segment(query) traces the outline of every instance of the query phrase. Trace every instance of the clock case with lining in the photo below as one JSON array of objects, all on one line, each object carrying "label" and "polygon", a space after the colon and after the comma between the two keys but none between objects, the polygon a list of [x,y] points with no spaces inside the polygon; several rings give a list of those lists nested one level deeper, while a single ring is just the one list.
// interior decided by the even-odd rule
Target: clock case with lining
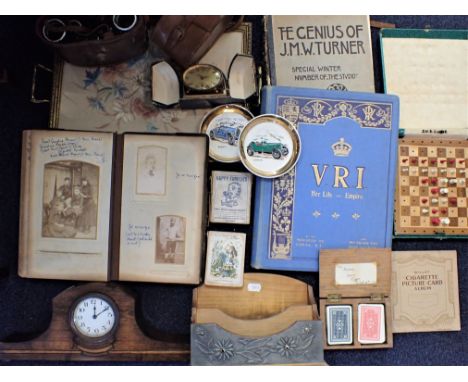
[{"label": "clock case with lining", "polygon": [[240,54],[236,54],[230,64],[227,73],[223,72],[218,66],[214,66],[224,74],[224,85],[221,89],[217,87],[216,90],[196,94],[192,94],[189,89],[184,86],[183,81],[183,72],[166,61],[160,61],[153,64],[151,68],[152,86],[152,102],[158,106],[167,107],[178,105],[183,108],[189,109],[194,108],[205,108],[232,103],[240,103],[244,104],[254,102],[259,96],[258,92],[260,87],[258,83],[260,76],[257,75],[257,71],[254,59],[251,55]]}]

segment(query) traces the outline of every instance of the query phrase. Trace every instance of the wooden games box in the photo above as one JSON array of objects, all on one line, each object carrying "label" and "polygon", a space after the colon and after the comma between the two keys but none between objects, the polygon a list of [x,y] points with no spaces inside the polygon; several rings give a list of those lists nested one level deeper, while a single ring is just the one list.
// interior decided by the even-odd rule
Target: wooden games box
[{"label": "wooden games box", "polygon": [[[391,250],[387,248],[370,248],[368,249],[333,249],[320,251],[320,269],[319,273],[320,295],[320,312],[323,323],[324,349],[329,350],[360,349],[393,348],[391,290]],[[385,337],[383,343],[363,344],[358,341],[359,323],[358,312],[360,304],[384,305]],[[336,306],[338,305],[351,307],[352,316],[351,320],[351,344],[329,345],[328,327],[327,323],[328,319],[326,312],[328,306]]]}]

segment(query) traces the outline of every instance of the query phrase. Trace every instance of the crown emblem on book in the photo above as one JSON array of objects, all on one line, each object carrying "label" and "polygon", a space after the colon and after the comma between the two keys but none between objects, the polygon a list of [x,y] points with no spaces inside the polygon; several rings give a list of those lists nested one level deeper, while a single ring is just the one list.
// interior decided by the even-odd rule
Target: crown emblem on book
[{"label": "crown emblem on book", "polygon": [[286,105],[293,106],[295,105],[298,105],[298,101],[292,98],[289,98],[284,101],[285,106]]},{"label": "crown emblem on book", "polygon": [[340,138],[340,140],[331,146],[335,156],[346,157],[351,153],[352,147],[350,144],[345,142],[344,138]]},{"label": "crown emblem on book", "polygon": [[281,107],[281,115],[288,120],[293,123],[297,123],[296,122],[299,116],[300,110],[299,104],[298,101],[293,98],[287,98],[283,103]]}]

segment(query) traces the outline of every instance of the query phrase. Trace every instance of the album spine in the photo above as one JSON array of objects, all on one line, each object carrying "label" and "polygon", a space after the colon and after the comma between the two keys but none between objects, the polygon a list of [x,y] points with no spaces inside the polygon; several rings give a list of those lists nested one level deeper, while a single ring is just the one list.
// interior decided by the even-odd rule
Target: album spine
[{"label": "album spine", "polygon": [[[270,210],[264,206],[266,205],[270,205],[271,193],[266,190],[266,186],[271,180],[257,177],[255,191],[254,222],[252,238],[252,249],[251,266],[256,269],[265,269],[266,264],[268,257],[268,247],[264,244],[269,242],[267,236],[269,231],[270,217]],[[261,113],[264,114],[274,112],[271,105],[272,99],[272,86],[265,86],[262,90],[262,102]]]},{"label": "album spine", "polygon": [[30,277],[28,269],[29,246],[30,236],[30,219],[29,215],[30,207],[30,193],[32,146],[32,137],[33,131],[27,130],[23,132],[22,141],[21,177],[20,211],[19,226],[19,240],[18,263],[18,274],[22,277]]},{"label": "album spine", "polygon": [[113,161],[110,211],[109,232],[108,267],[108,273],[107,277],[108,281],[118,281],[120,276],[120,249],[121,215],[122,191],[123,152],[123,147],[124,135],[113,134]]},{"label": "album spine", "polygon": [[263,245],[265,240],[264,238],[268,233],[269,223],[264,221],[268,219],[267,211],[261,207],[265,202],[264,198],[268,198],[271,196],[265,192],[264,187],[265,183],[261,180],[257,179],[256,184],[255,204],[254,215],[254,223],[252,237],[252,251],[251,266],[256,269],[262,269],[264,265],[263,257],[268,258],[265,254],[268,250]]}]

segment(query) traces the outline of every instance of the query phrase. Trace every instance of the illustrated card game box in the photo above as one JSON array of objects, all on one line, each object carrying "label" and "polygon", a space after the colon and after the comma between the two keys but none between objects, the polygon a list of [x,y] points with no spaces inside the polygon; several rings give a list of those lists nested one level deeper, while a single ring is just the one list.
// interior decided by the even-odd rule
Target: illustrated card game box
[{"label": "illustrated card game box", "polygon": [[[468,120],[466,111],[468,95],[468,62],[466,58],[468,35],[467,30],[427,30],[383,29],[381,33],[381,41],[385,91],[400,96],[400,135],[405,138],[399,139],[395,201],[394,237],[468,238],[467,176],[468,148]],[[427,59],[428,51],[431,59]]]},{"label": "illustrated card game box", "polygon": [[391,289],[391,250],[387,248],[362,248],[360,249],[328,249],[320,251],[320,269],[319,273],[320,297],[320,314],[323,322],[324,350],[393,348],[392,314]]}]

